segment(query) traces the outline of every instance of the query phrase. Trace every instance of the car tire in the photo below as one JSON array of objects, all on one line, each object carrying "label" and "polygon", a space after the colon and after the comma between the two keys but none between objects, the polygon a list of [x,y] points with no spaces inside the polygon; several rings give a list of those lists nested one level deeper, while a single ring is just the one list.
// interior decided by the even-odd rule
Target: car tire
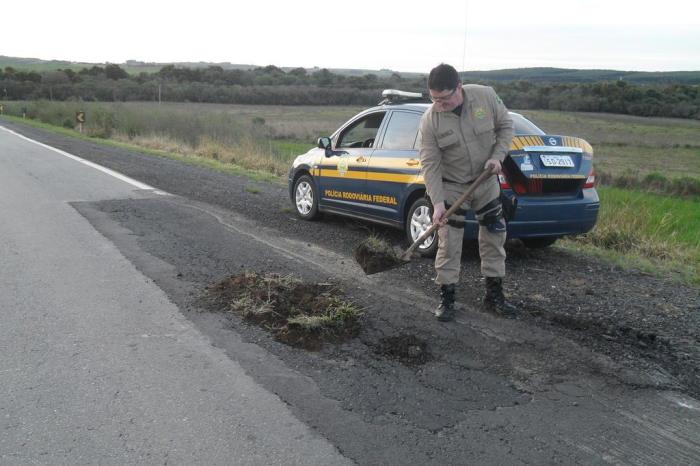
[{"label": "car tire", "polygon": [[[429,228],[432,223],[433,206],[426,197],[421,197],[412,204],[407,213],[405,224],[405,231],[408,242],[411,244],[416,240]],[[433,235],[415,250],[422,256],[427,257],[433,257],[437,250],[438,245],[437,230]]]},{"label": "car tire", "polygon": [[310,175],[302,175],[294,182],[293,197],[292,202],[298,217],[305,220],[312,220],[319,217],[318,204],[319,201],[315,184]]},{"label": "car tire", "polygon": [[526,247],[532,249],[539,249],[548,247],[554,244],[559,237],[535,237],[533,238],[522,238],[521,240]]}]

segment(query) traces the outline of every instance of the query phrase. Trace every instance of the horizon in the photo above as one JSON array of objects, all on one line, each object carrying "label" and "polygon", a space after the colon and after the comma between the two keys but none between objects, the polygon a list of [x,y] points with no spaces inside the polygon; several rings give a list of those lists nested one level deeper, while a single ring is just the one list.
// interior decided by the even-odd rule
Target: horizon
[{"label": "horizon", "polygon": [[[84,65],[103,66],[111,64],[127,66],[162,66],[184,64],[202,64],[212,66],[227,65],[256,68],[262,68],[268,66],[275,66],[281,69],[285,68],[289,69],[300,68],[310,69],[347,70],[372,72],[377,71],[388,71],[400,73],[421,74],[428,74],[429,70],[424,71],[399,70],[387,68],[376,69],[347,67],[335,67],[313,66],[309,67],[289,65],[278,65],[271,63],[260,65],[222,61],[215,62],[199,60],[157,62],[131,58],[122,62],[100,61],[91,62],[58,58],[23,57],[0,55],[0,58],[22,60],[36,60],[44,62],[59,62],[74,65]],[[496,72],[523,69],[556,69],[574,71],[610,71],[628,73],[685,73],[700,72],[700,68],[689,70],[646,70],[603,68],[573,68],[550,66],[522,66],[524,67],[487,69],[475,69],[457,70],[461,73]],[[134,62],[139,63],[130,65],[127,62]]]}]

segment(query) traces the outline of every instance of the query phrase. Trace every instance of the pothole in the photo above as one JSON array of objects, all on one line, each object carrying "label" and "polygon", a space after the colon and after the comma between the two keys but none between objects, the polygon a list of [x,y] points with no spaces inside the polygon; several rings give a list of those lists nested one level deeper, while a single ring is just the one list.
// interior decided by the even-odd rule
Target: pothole
[{"label": "pothole", "polygon": [[234,313],[272,333],[276,339],[289,345],[311,350],[319,350],[324,342],[340,342],[355,336],[359,333],[362,310],[346,298],[343,292],[335,283],[305,283],[295,277],[272,274],[261,275],[255,272],[246,272],[225,279],[209,288],[208,292],[218,306],[226,311]]},{"label": "pothole", "polygon": [[411,365],[421,365],[433,359],[429,351],[427,342],[412,334],[401,334],[396,336],[386,337],[381,339],[377,348],[378,353],[393,359],[397,359],[404,364]]}]

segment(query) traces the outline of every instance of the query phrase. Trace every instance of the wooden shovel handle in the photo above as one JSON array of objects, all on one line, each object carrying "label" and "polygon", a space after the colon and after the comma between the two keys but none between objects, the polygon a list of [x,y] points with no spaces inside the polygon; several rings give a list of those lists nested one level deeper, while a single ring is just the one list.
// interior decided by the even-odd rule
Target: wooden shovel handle
[{"label": "wooden shovel handle", "polygon": [[[461,195],[445,213],[443,217],[447,218],[456,212],[467,199],[472,196],[473,193],[480,184],[489,177],[493,175],[489,169],[482,172],[471,184],[467,190]],[[430,226],[405,252],[403,257],[406,258],[410,257],[415,249],[427,239],[440,225],[436,223]]]}]

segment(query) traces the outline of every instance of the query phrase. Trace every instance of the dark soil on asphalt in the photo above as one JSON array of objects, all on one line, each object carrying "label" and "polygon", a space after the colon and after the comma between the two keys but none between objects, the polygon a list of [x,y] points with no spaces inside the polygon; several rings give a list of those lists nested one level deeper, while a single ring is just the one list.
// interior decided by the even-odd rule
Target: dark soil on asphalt
[{"label": "dark soil on asphalt", "polygon": [[291,277],[281,277],[275,274],[261,275],[256,273],[244,272],[227,278],[207,289],[207,294],[203,301],[211,308],[228,310],[272,333],[277,340],[293,346],[311,350],[319,350],[325,342],[340,343],[357,335],[360,327],[359,321],[361,310],[346,300],[345,295],[339,287],[330,283],[304,283]]}]

